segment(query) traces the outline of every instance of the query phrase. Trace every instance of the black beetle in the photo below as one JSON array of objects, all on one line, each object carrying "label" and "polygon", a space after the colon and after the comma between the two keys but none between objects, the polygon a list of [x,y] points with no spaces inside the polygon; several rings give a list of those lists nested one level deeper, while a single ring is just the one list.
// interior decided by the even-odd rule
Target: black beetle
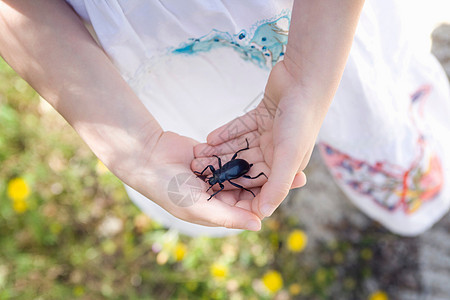
[{"label": "black beetle", "polygon": [[255,198],[255,194],[250,190],[242,186],[231,181],[231,179],[236,179],[242,177],[250,179],[255,179],[262,175],[264,175],[267,179],[267,176],[262,172],[255,177],[251,177],[245,174],[249,171],[253,164],[249,164],[246,160],[242,159],[236,159],[238,153],[245,150],[249,150],[249,143],[246,138],[247,147],[239,150],[233,155],[232,159],[223,166],[222,167],[221,159],[216,155],[212,155],[218,159],[219,169],[215,170],[215,168],[211,165],[206,166],[202,172],[194,171],[194,172],[198,177],[203,176],[203,174],[208,168],[212,171],[212,176],[208,178],[208,182],[210,186],[207,191],[214,185],[218,183],[221,189],[212,194],[207,200],[209,201],[211,198],[224,189],[223,182],[227,181],[234,186],[245,190],[251,193]]}]

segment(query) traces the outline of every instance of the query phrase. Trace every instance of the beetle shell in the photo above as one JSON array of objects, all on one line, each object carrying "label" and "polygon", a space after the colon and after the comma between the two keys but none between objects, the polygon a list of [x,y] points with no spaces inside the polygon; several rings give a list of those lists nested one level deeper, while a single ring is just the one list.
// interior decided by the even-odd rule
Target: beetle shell
[{"label": "beetle shell", "polygon": [[251,166],[246,160],[240,159],[235,159],[228,162],[224,165],[222,167],[219,174],[218,178],[220,182],[223,182],[227,180],[234,179],[238,178],[245,174],[249,171]]}]

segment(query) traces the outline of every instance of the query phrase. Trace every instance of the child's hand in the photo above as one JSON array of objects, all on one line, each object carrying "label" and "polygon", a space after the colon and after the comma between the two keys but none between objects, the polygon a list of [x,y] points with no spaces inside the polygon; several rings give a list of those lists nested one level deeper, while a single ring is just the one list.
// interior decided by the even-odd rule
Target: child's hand
[{"label": "child's hand", "polygon": [[[309,161],[321,124],[326,113],[325,109],[316,104],[294,80],[285,67],[284,62],[280,62],[272,70],[266,88],[264,99],[255,109],[210,133],[208,137],[208,144],[200,144],[195,147],[195,159],[192,164],[194,170],[202,170],[211,160],[206,159],[204,153],[220,155],[226,162],[234,152],[244,147],[246,137],[250,142],[250,150],[241,152],[239,156],[254,164],[249,175],[253,176],[264,171],[269,177],[267,183],[262,176],[256,180],[244,179],[234,180],[245,187],[252,188],[259,192],[258,186],[262,185],[259,195],[254,198],[246,191],[238,192],[236,199],[249,199],[245,206],[251,206],[253,212],[261,217],[270,216],[284,199],[291,188],[301,187],[307,182],[303,171]],[[238,134],[224,138],[230,128],[238,132]],[[225,186],[232,189],[235,187],[229,185]]]},{"label": "child's hand", "polygon": [[[123,178],[125,182],[175,216],[186,221],[207,226],[222,226],[230,228],[242,229],[259,230],[261,225],[258,217],[252,213],[250,207],[236,207],[228,202],[231,192],[224,192],[221,199],[213,198],[207,202],[209,196],[205,191],[209,186],[193,174],[190,165],[193,159],[193,148],[198,142],[171,132],[163,132],[154,146],[149,149],[144,149],[140,152],[136,151],[136,161],[139,165],[133,173]],[[188,176],[191,184],[183,185],[175,184],[176,180]],[[184,202],[173,196],[187,196],[189,203]],[[198,194],[198,190],[192,191],[191,188],[201,187],[203,191]],[[180,188],[177,192],[175,185]],[[198,181],[194,186],[193,182]]]}]

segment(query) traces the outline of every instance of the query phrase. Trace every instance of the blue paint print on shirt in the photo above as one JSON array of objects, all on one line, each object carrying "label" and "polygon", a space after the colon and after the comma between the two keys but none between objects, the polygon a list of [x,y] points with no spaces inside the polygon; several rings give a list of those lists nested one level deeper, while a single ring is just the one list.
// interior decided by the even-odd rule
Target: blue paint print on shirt
[{"label": "blue paint print on shirt", "polygon": [[205,36],[198,38],[191,38],[190,41],[171,51],[173,54],[182,54],[193,55],[202,52],[208,52],[216,48],[230,48],[239,53],[243,59],[255,63],[260,67],[269,69],[275,65],[284,55],[288,38],[288,32],[290,21],[290,12],[284,12],[279,16],[273,20],[266,20],[258,22],[255,30],[251,33],[243,30],[236,34],[232,34],[214,29]]}]

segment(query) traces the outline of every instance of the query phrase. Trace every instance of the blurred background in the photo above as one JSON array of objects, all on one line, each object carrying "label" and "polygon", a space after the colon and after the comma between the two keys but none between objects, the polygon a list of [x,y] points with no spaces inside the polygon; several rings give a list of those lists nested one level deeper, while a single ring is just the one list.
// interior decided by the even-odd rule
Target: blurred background
[{"label": "blurred background", "polygon": [[[224,238],[192,238],[167,230],[140,212],[129,199],[120,181],[105,168],[63,119],[0,59],[0,299],[366,299],[375,300],[398,299],[450,299],[450,215],[446,216],[428,232],[416,238],[403,238],[390,233],[354,208],[332,181],[318,155],[314,154],[307,170],[308,186],[292,192],[274,216],[264,221],[262,232],[247,232]],[[441,24],[433,32],[432,50],[450,75],[450,25]],[[435,27],[436,19],[431,18],[428,24]]]}]

